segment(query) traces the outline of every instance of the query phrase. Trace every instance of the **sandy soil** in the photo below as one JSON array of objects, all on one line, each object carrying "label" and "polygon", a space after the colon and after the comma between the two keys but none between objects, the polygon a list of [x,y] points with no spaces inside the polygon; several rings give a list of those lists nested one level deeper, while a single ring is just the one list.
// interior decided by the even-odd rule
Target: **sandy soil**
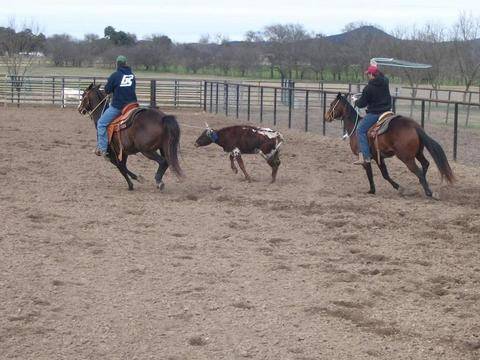
[{"label": "sandy soil", "polygon": [[[256,181],[249,183],[231,172],[227,157],[217,146],[195,149],[192,144],[200,130],[184,126],[182,143],[183,165],[188,178],[180,183],[167,171],[165,193],[159,193],[154,186],[155,164],[140,156],[132,158],[130,168],[147,178],[129,193],[123,179],[112,166],[93,156],[94,126],[70,109],[0,109],[0,209],[2,216],[0,231],[0,359],[298,359],[480,359],[480,214],[480,169],[453,164],[459,181],[453,188],[441,184],[434,166],[428,176],[434,190],[440,193],[442,202],[425,199],[415,178],[396,160],[389,161],[391,176],[412,192],[407,196],[400,196],[376,173],[378,195],[365,195],[368,186],[362,170],[350,164],[353,158],[343,141],[294,131],[284,131],[286,140],[277,184],[269,185],[270,172],[261,157],[245,156],[246,165]],[[181,124],[223,126],[234,121],[206,114],[178,112]]]}]

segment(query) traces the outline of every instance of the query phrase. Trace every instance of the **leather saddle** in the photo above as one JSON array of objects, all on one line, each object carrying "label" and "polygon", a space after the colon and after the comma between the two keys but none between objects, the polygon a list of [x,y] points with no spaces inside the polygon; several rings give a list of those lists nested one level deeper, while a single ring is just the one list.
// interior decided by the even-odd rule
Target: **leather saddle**
[{"label": "leather saddle", "polygon": [[122,110],[121,114],[111,122],[107,129],[108,139],[109,145],[111,142],[114,134],[117,134],[118,140],[119,151],[117,155],[118,159],[121,161],[123,157],[123,145],[120,138],[120,132],[125,129],[129,127],[133,124],[134,119],[137,114],[147,109],[148,108],[140,107],[138,103],[130,103],[125,106]]},{"label": "leather saddle", "polygon": [[377,122],[369,129],[368,133],[368,137],[374,139],[388,131],[391,121],[399,116],[399,115],[396,114],[390,111],[389,111],[380,115],[380,116]]},{"label": "leather saddle", "polygon": [[121,114],[111,122],[107,128],[108,138],[109,144],[114,134],[120,132],[120,131],[129,127],[132,125],[134,118],[139,112],[146,110],[146,108],[140,107],[138,103],[130,103],[125,106],[122,110]]}]

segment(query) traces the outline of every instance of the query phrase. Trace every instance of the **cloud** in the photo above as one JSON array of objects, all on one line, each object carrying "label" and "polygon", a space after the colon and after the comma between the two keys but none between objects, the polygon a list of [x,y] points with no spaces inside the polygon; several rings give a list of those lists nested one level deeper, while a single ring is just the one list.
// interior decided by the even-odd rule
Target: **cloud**
[{"label": "cloud", "polygon": [[[63,1],[52,0],[42,1],[25,0],[16,2],[15,10],[5,15],[5,24],[8,17],[13,16],[19,19],[35,20],[49,35],[55,33],[68,33],[78,37],[91,32],[102,35],[104,27],[111,25],[118,29],[135,33],[140,37],[154,33],[163,33],[178,41],[196,41],[201,34],[209,33],[213,34],[220,33],[227,35],[231,39],[240,39],[247,30],[258,30],[269,24],[290,22],[303,24],[307,29],[328,34],[337,33],[348,22],[362,20],[379,24],[388,30],[403,24],[408,26],[433,21],[449,24],[453,22],[461,9],[471,11],[478,16],[479,10],[473,1],[458,0],[454,2],[443,0],[432,1],[394,0],[385,3],[360,0],[344,0],[340,2],[298,0],[294,1],[270,0],[259,1],[245,0],[241,2],[229,0],[206,0],[202,2],[190,0],[165,0],[161,2],[150,0],[125,1],[121,0],[89,0],[67,3]],[[0,0],[0,8],[12,8],[1,5],[11,0]]]}]

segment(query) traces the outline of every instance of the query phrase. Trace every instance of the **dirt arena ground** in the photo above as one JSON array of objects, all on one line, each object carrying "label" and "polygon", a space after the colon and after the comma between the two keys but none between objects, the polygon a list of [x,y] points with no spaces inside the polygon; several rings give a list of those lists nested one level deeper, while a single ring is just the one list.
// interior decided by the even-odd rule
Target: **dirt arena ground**
[{"label": "dirt arena ground", "polygon": [[[286,140],[277,184],[269,185],[269,169],[260,157],[245,156],[246,165],[256,181],[248,183],[232,173],[226,156],[217,146],[195,149],[192,144],[200,130],[183,126],[182,154],[187,180],[180,182],[167,172],[165,193],[159,193],[154,186],[155,164],[142,157],[131,157],[130,168],[147,178],[130,193],[121,175],[110,165],[92,155],[95,134],[91,122],[71,109],[25,108],[0,109],[0,205],[2,224],[0,231],[0,359],[283,359],[302,360],[325,359],[480,359],[480,169],[453,164],[459,182],[453,187],[441,185],[434,165],[429,175],[432,188],[441,195],[441,202],[425,199],[415,178],[396,160],[389,161],[391,175],[410,191],[409,195],[398,195],[376,172],[377,196],[365,195],[368,186],[362,170],[350,164],[353,158],[344,141],[284,130]],[[206,120],[213,126],[232,124],[232,120],[201,113],[177,112],[181,124],[200,125]]]}]

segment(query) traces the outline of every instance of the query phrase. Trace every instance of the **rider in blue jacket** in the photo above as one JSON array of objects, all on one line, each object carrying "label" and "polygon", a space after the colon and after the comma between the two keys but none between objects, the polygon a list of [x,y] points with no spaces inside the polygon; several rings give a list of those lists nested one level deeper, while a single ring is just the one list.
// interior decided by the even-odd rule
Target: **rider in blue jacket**
[{"label": "rider in blue jacket", "polygon": [[105,86],[105,92],[108,94],[113,94],[112,100],[110,105],[101,116],[97,123],[97,147],[94,153],[99,156],[107,156],[108,141],[107,134],[107,127],[117,116],[121,114],[122,109],[128,104],[137,102],[137,99],[135,91],[136,83],[135,76],[132,72],[131,68],[127,66],[127,58],[121,55],[116,58],[117,70],[111,74]]}]

